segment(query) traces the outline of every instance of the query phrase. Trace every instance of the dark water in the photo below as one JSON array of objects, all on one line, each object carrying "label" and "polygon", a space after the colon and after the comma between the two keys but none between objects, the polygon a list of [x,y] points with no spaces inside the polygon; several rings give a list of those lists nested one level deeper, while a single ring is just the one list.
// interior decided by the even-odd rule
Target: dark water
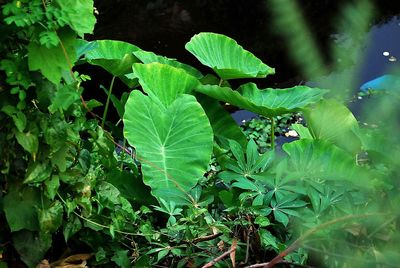
[{"label": "dark water", "polygon": [[[100,39],[115,39],[130,42],[144,49],[188,63],[206,71],[210,71],[199,64],[195,58],[183,48],[194,34],[204,31],[216,32],[228,35],[269,65],[276,68],[277,75],[256,82],[262,86],[270,86],[276,84],[294,84],[302,80],[301,73],[288,56],[286,42],[280,35],[280,30],[273,27],[271,11],[269,1],[255,0],[183,0],[179,1],[165,0],[125,0],[103,1],[98,0],[94,2],[99,12],[98,20],[93,38]],[[344,4],[351,2],[342,0],[304,0],[299,2],[312,33],[316,37],[320,50],[324,53],[325,61],[328,66],[331,60],[328,52],[331,41],[331,34],[336,31],[337,18]],[[400,1],[386,0],[376,0],[376,17],[375,22],[381,22],[395,15],[400,14]]]}]

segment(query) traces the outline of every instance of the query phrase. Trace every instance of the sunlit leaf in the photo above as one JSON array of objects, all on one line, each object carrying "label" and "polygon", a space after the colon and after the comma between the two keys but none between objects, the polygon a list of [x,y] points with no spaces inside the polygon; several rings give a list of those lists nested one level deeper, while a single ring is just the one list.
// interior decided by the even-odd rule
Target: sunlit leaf
[{"label": "sunlit leaf", "polygon": [[201,33],[192,37],[192,38],[185,46],[186,49],[194,55],[203,64],[210,67],[223,79],[249,78],[264,77],[274,73],[274,69],[265,64],[251,53],[238,44],[235,40],[221,34],[211,33]]},{"label": "sunlit leaf", "polygon": [[303,86],[297,86],[292,88],[282,89],[265,89],[261,90],[253,83],[249,83],[240,87],[238,91],[235,91],[227,87],[220,87],[213,85],[199,85],[195,90],[220,101],[226,102],[237,107],[259,114],[270,117],[298,111],[310,104],[319,101],[324,93],[327,92],[325,90]]},{"label": "sunlit leaf", "polygon": [[164,106],[168,106],[180,95],[191,92],[199,82],[196,78],[185,71],[168,65],[155,62],[156,63],[144,64],[133,64],[132,68],[136,77],[138,77],[140,83],[146,93],[150,96],[159,100]]},{"label": "sunlit leaf", "polygon": [[174,59],[172,59],[162,56],[156,55],[155,53],[141,50],[137,51],[135,51],[134,54],[137,58],[145,64],[156,62],[163,64],[169,65],[173,67],[185,70],[187,73],[199,79],[203,77],[203,75],[198,70],[191,66],[180,62]]},{"label": "sunlit leaf", "polygon": [[211,156],[213,135],[209,121],[200,105],[193,96],[183,94],[170,104],[168,108],[163,107],[138,91],[133,91],[130,96],[125,107],[126,111],[124,116],[125,136],[131,145],[136,148],[139,161],[141,161],[144,178],[144,182],[152,188],[152,193],[155,197],[167,200],[173,200],[177,203],[182,203],[182,198],[186,198],[186,194],[193,187],[206,171]]}]

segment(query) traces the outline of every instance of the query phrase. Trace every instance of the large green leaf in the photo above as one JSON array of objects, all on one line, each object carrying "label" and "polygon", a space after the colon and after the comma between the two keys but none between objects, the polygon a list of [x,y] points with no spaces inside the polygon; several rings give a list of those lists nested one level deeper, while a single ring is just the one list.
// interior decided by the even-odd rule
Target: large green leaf
[{"label": "large green leaf", "polygon": [[29,187],[24,187],[19,184],[10,184],[8,191],[4,198],[4,207],[3,207],[8,224],[12,232],[18,231],[24,229],[28,230],[35,231],[39,230],[39,226],[38,215],[36,206],[40,205],[40,193],[37,188]]},{"label": "large green leaf", "polygon": [[84,33],[93,33],[94,28],[96,21],[94,14],[94,6],[93,0],[55,0],[54,3],[59,6],[62,10],[63,18],[67,20],[72,29],[77,32],[79,36],[83,37]]},{"label": "large green leaf", "polygon": [[330,141],[340,147],[354,153],[360,152],[361,142],[355,133],[357,133],[359,128],[357,120],[348,108],[342,104],[334,100],[323,100],[311,108],[305,110],[304,115],[310,131],[314,138]]},{"label": "large green leaf", "polygon": [[206,171],[212,153],[213,135],[209,121],[203,109],[193,96],[184,94],[180,96],[166,108],[151,98],[144,95],[138,91],[133,91],[126,104],[124,117],[125,135],[130,144],[136,148],[138,158],[141,162],[144,182],[152,188],[152,194],[156,197],[182,204],[187,196],[187,192],[193,187]]},{"label": "large green leaf", "polygon": [[226,139],[232,139],[236,141],[244,147],[247,143],[247,140],[244,134],[240,128],[232,117],[219,103],[219,102],[205,95],[201,94],[197,94],[196,97],[197,99],[204,109],[208,117],[210,122],[213,129],[214,135],[217,137],[222,137]]},{"label": "large green leaf", "polygon": [[145,64],[156,62],[168,65],[185,70],[186,72],[199,79],[203,77],[203,76],[200,71],[189,65],[180,62],[174,59],[169,58],[162,56],[156,55],[155,53],[141,50],[134,52],[134,55],[141,61]]},{"label": "large green leaf", "polygon": [[190,41],[184,47],[189,51],[203,64],[212,68],[222,79],[253,78],[260,78],[265,77],[270,74],[274,74],[275,70],[265,64],[251,53],[238,44],[235,40],[221,34],[209,33],[201,33],[192,37]]},{"label": "large green leaf", "polygon": [[92,42],[89,44],[92,48],[85,53],[85,57],[89,63],[100,66],[110,73],[115,76],[121,76],[132,72],[131,68],[132,64],[140,61],[134,56],[133,52],[140,50],[140,48],[128,43],[122,41],[110,40],[98,40]]},{"label": "large green leaf", "polygon": [[133,64],[132,67],[135,75],[138,79],[144,91],[150,96],[159,100],[164,106],[168,106],[179,96],[186,93],[190,93],[199,83],[197,79],[183,70],[168,65],[155,62],[156,63],[144,64]]},{"label": "large green leaf", "polygon": [[326,91],[321,89],[304,86],[297,86],[285,89],[265,89],[261,90],[253,83],[249,83],[240,87],[238,91],[235,91],[227,87],[221,87],[213,85],[199,85],[195,90],[220,101],[226,102],[243,109],[259,114],[270,117],[280,115],[297,111],[312,103],[319,101]]},{"label": "large green leaf", "polygon": [[335,180],[339,179],[344,180],[348,180],[358,185],[367,186],[369,180],[374,174],[370,171],[357,166],[354,156],[327,141],[307,139],[302,139],[293,142],[284,144],[282,148],[289,155],[288,164],[286,171],[298,179],[324,179]]},{"label": "large green leaf", "polygon": [[58,33],[58,35],[61,42],[55,47],[47,48],[34,41],[31,41],[28,46],[28,61],[29,69],[32,71],[40,70],[43,75],[50,81],[56,84],[58,84],[64,72],[69,73],[69,71],[72,66],[69,65],[73,64],[77,58],[75,48],[76,34],[70,30],[64,29]]}]

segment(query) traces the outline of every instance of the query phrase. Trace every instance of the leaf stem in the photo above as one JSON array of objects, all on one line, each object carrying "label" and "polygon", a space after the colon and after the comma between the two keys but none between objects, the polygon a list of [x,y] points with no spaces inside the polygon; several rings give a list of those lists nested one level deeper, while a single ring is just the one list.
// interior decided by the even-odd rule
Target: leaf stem
[{"label": "leaf stem", "polygon": [[106,118],[108,111],[109,104],[111,96],[114,83],[116,76],[112,76],[114,77],[112,78],[108,93],[107,98],[107,99],[104,111],[102,120],[101,127],[104,128],[104,123],[105,125]]},{"label": "leaf stem", "polygon": [[275,124],[274,117],[272,116],[270,117],[271,123],[271,130],[270,134],[271,144],[271,149],[274,150],[275,148]]}]

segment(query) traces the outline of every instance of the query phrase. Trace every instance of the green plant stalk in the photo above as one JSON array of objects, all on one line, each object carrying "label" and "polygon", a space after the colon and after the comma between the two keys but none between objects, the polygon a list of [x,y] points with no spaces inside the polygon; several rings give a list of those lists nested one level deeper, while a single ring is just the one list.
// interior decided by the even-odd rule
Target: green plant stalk
[{"label": "green plant stalk", "polygon": [[274,117],[270,117],[271,123],[271,130],[270,134],[271,144],[271,149],[274,150],[275,148],[275,143],[274,138],[275,140],[275,133],[274,135],[275,129],[275,124]]},{"label": "green plant stalk", "polygon": [[[125,157],[125,150],[122,150],[121,155],[121,159],[122,159],[120,168],[122,172],[123,169],[124,161],[123,161]],[[124,136],[123,143],[123,148],[127,148],[125,147],[126,145],[126,139]]]},{"label": "green plant stalk", "polygon": [[114,83],[116,76],[112,76],[114,77],[112,78],[108,93],[107,99],[105,107],[103,114],[102,120],[101,127],[104,128],[104,124],[105,124],[107,114],[111,96]]}]

